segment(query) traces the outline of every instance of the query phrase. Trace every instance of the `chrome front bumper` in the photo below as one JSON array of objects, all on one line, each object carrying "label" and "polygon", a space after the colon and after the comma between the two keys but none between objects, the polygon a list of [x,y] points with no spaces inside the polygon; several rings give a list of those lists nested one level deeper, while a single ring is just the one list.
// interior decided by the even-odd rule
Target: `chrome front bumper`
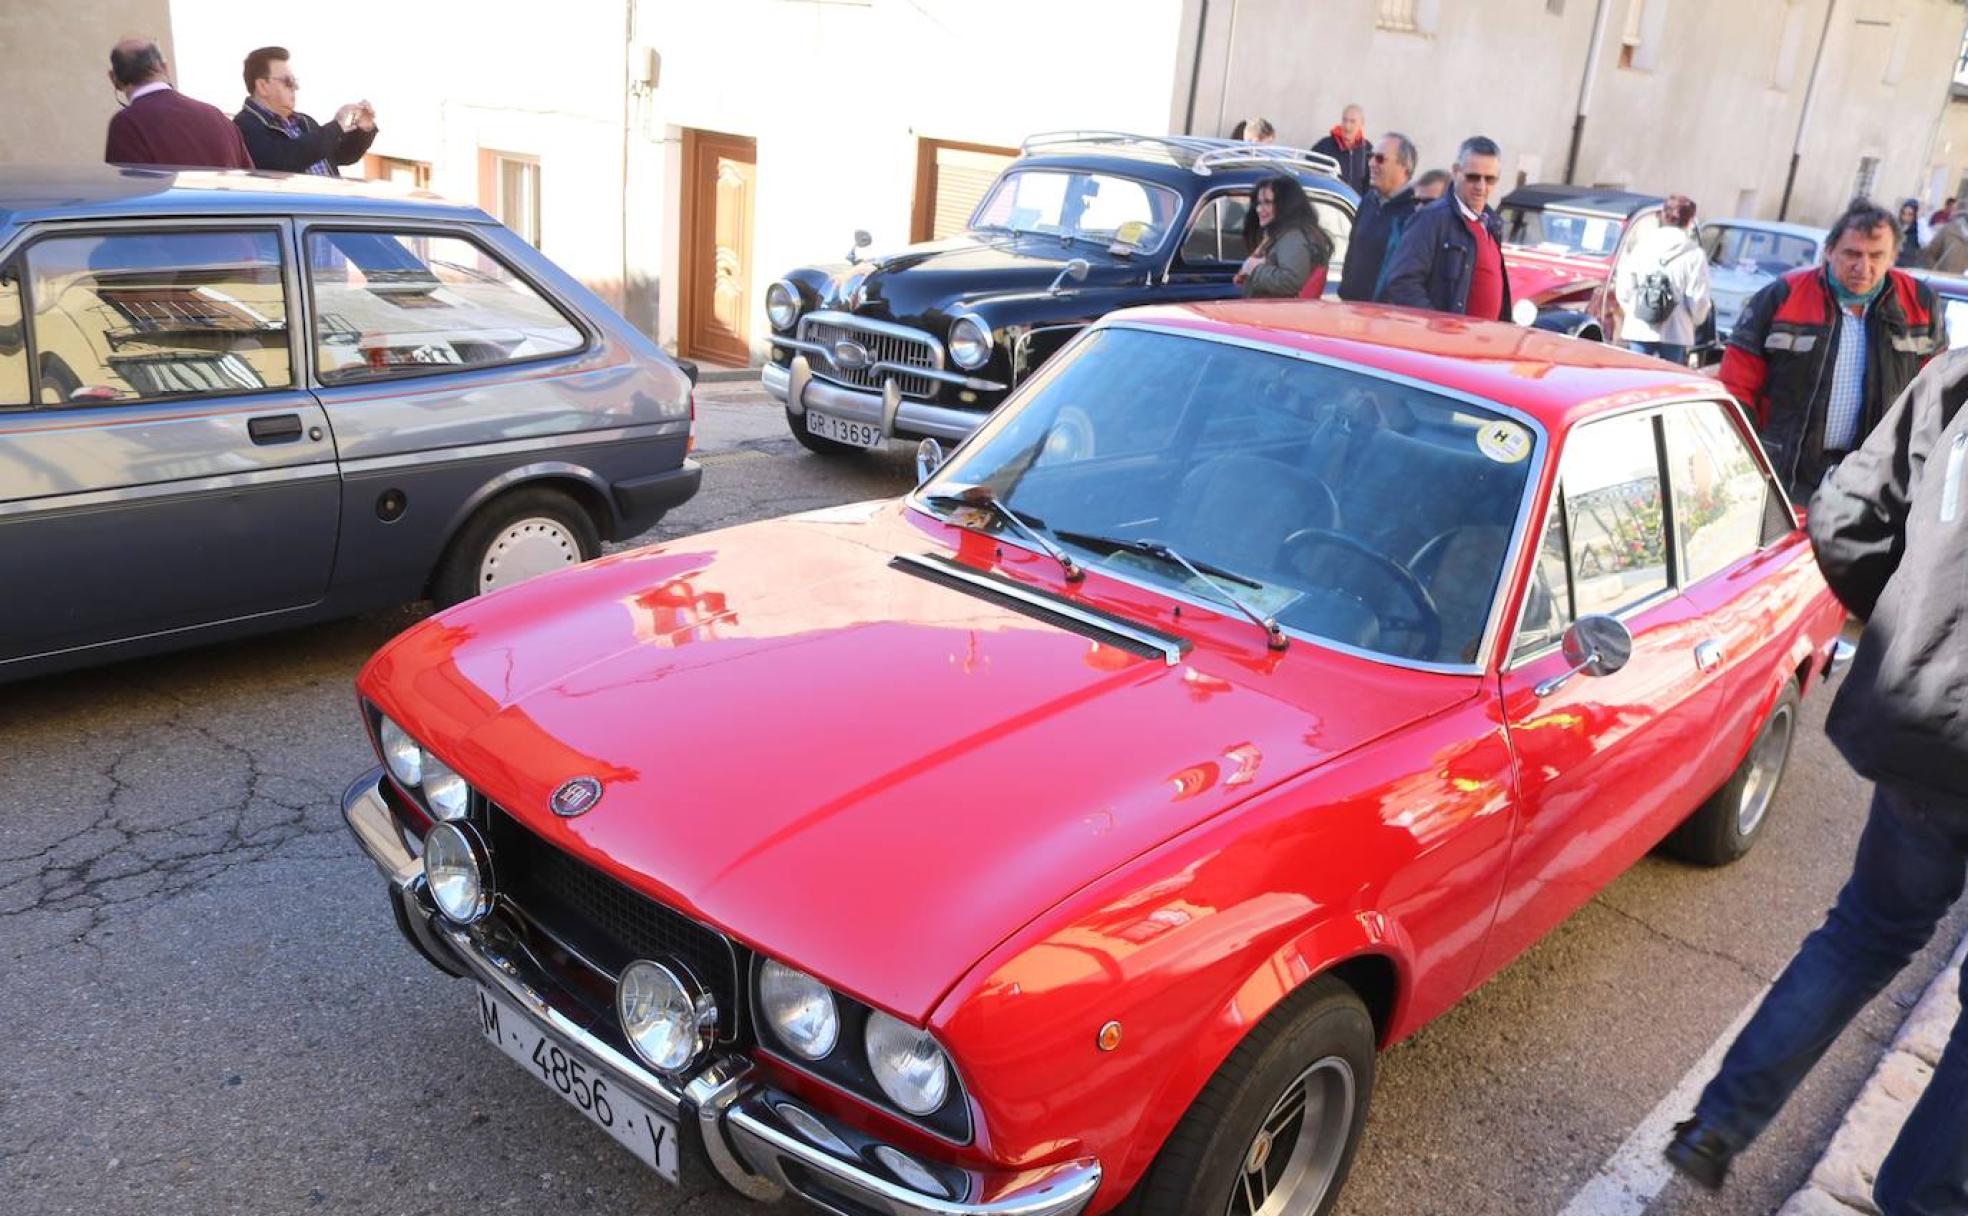
[{"label": "chrome front bumper", "polygon": [[[803,354],[795,354],[790,369],[767,362],[761,370],[761,381],[767,392],[786,406],[789,415],[800,418],[808,405],[833,415],[880,428],[885,437],[894,438],[900,431],[960,443],[988,417],[989,409],[969,410],[939,406],[902,398],[891,380],[887,394],[846,387],[812,377],[809,363]],[[797,394],[791,390],[795,382],[802,388]]]},{"label": "chrome front bumper", "polygon": [[[888,1216],[1078,1216],[1098,1189],[1102,1169],[1091,1158],[1023,1172],[986,1173],[927,1162],[929,1172],[949,1182],[949,1195],[940,1198],[895,1180],[871,1156],[876,1145],[861,1133],[766,1085],[746,1057],[716,1054],[685,1081],[670,1080],[646,1069],[625,1049],[571,1018],[556,999],[558,984],[523,952],[503,949],[478,929],[454,926],[437,913],[428,895],[419,851],[383,798],[380,767],[353,782],[343,797],[343,815],[362,849],[387,877],[400,927],[420,953],[447,972],[484,984],[556,1038],[583,1053],[646,1104],[677,1123],[726,1183],[749,1198],[770,1202],[789,1190],[825,1212],[878,1212]],[[811,1129],[802,1133],[781,1111]]]}]

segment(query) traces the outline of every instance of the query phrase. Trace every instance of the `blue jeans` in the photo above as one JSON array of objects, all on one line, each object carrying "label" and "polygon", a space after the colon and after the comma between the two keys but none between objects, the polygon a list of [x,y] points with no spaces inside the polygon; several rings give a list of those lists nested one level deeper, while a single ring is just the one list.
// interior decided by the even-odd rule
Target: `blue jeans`
[{"label": "blue jeans", "polygon": [[1634,352],[1652,355],[1679,365],[1686,365],[1689,349],[1686,345],[1659,342],[1629,341],[1625,344]]},{"label": "blue jeans", "polygon": [[[1728,1052],[1697,1104],[1696,1117],[1734,1147],[1742,1148],[1760,1133],[1847,1024],[1926,944],[1968,880],[1968,805],[1934,804],[1881,784],[1875,794],[1851,875],[1824,924],[1807,938]],[[1886,1216],[1968,1215],[1968,1016],[1958,1021],[1926,1091],[1905,1123],[1876,1180],[1874,1196]],[[1959,980],[1968,1001],[1968,968]]]}]

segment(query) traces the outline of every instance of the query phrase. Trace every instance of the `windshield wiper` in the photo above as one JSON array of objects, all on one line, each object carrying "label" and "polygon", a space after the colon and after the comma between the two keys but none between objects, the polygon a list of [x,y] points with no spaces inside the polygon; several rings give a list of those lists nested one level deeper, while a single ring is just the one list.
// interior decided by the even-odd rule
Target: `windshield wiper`
[{"label": "windshield wiper", "polygon": [[969,507],[987,511],[1031,541],[1042,551],[1059,563],[1068,582],[1080,582],[1085,576],[1084,568],[1043,534],[1044,521],[1035,516],[1019,512],[1003,502],[987,486],[974,485],[955,492],[925,496],[923,502],[946,509]]},{"label": "windshield wiper", "polygon": [[1054,533],[1061,539],[1071,543],[1110,551],[1125,551],[1152,557],[1182,568],[1211,587],[1224,599],[1264,630],[1269,648],[1282,651],[1289,645],[1289,639],[1274,617],[1261,614],[1223,584],[1225,580],[1258,589],[1263,583],[1214,564],[1193,562],[1171,546],[1146,538],[1135,539],[1074,532],[1061,530]]}]

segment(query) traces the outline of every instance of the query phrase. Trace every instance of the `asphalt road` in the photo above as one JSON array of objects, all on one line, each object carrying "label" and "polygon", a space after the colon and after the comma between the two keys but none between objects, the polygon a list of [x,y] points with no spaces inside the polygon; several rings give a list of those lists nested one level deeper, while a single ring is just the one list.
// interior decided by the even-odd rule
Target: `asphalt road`
[{"label": "asphalt road", "polygon": [[[379,877],[345,834],[337,808],[344,784],[373,761],[356,721],[350,681],[363,659],[418,614],[407,610],[0,689],[0,1213],[590,1213],[735,1215],[753,1208],[715,1186],[674,1191],[478,1038],[471,988],[431,970],[396,936]],[[1822,738],[1823,690],[1806,700],[1806,722],[1767,837],[1748,860],[1719,872],[1648,859],[1462,1005],[1384,1057],[1369,1132],[1341,1210],[1355,1215],[1558,1212],[1775,974],[1843,881],[1866,795]],[[643,541],[904,490],[914,475],[906,448],[851,462],[822,461],[795,447],[777,414],[743,386],[712,386],[699,396],[704,491]],[[1718,1198],[1670,1185],[1650,1213],[1767,1214],[1802,1180],[1889,1036],[1968,918],[1961,908],[1942,936],[1849,1033]]]}]

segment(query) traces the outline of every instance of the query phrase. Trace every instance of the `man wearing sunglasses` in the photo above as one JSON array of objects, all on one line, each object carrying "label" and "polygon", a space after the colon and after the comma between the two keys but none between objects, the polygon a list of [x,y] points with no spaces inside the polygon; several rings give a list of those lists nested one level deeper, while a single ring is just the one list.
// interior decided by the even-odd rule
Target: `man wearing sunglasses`
[{"label": "man wearing sunglasses", "polygon": [[1462,142],[1454,164],[1452,188],[1442,199],[1417,210],[1389,256],[1378,301],[1483,319],[1510,320],[1512,300],[1501,250],[1501,222],[1489,203],[1500,177],[1501,149],[1487,137],[1474,136]]},{"label": "man wearing sunglasses", "polygon": [[1410,182],[1417,159],[1415,146],[1403,133],[1384,134],[1370,158],[1370,190],[1363,196],[1352,231],[1344,275],[1338,293],[1341,299],[1353,302],[1372,302],[1382,280],[1388,254],[1420,204]]},{"label": "man wearing sunglasses", "polygon": [[337,109],[333,122],[325,126],[295,109],[299,84],[290,68],[289,53],[285,47],[270,46],[256,49],[245,58],[243,73],[249,96],[234,120],[258,169],[339,177],[338,166],[358,163],[377,136],[374,110],[367,101],[348,103]]}]

